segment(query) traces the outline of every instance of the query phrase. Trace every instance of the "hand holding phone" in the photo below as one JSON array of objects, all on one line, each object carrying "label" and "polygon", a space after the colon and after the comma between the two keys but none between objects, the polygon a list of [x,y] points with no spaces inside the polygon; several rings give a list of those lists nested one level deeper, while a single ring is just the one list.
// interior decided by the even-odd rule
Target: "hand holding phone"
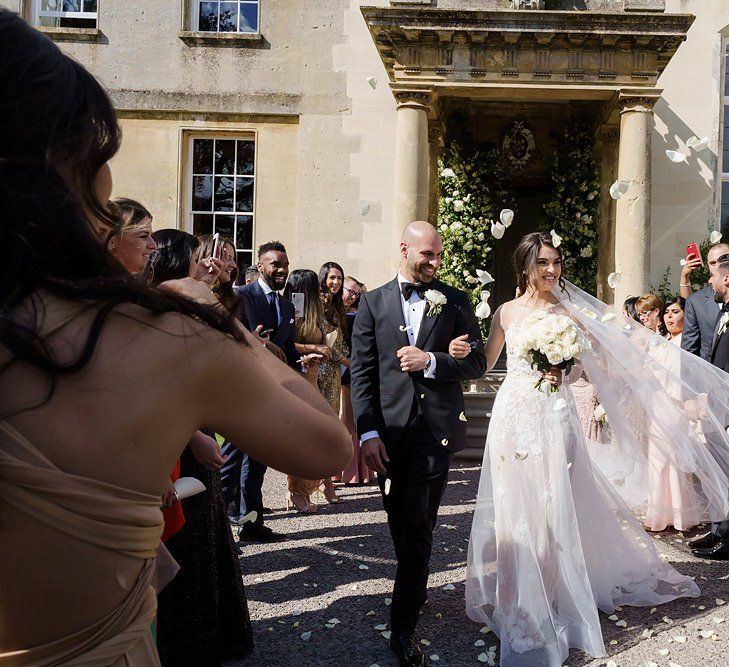
[{"label": "hand holding phone", "polygon": [[213,243],[212,258],[220,258],[220,254],[219,254],[221,250],[220,245],[220,234],[216,232],[213,236]]},{"label": "hand holding phone", "polygon": [[697,243],[694,242],[686,245],[686,257],[687,261],[694,260],[699,260],[701,266],[703,266],[703,260]]}]

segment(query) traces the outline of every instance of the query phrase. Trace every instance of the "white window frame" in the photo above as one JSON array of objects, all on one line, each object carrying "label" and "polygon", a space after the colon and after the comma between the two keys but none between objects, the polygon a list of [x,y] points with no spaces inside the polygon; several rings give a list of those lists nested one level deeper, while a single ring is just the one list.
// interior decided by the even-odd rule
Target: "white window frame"
[{"label": "white window frame", "polygon": [[[251,216],[251,248],[239,248],[237,244],[237,220],[234,224],[233,240],[236,245],[236,254],[245,252],[251,254],[251,261],[255,263],[256,233],[256,211],[258,168],[258,139],[256,131],[244,130],[232,132],[212,131],[192,131],[186,134],[187,145],[186,149],[187,159],[187,167],[185,171],[184,196],[185,210],[184,214],[185,224],[185,230],[189,233],[194,234],[194,215],[222,215],[234,217],[243,216]],[[193,170],[194,160],[193,147],[195,139],[209,140],[250,141],[254,144],[253,157],[254,170],[252,175],[237,174],[237,152],[233,172],[233,177],[251,178],[253,182],[253,206],[251,212],[240,212],[235,210],[235,188],[233,189],[234,201],[232,211],[200,211],[193,210],[193,179],[195,175],[211,176],[213,180],[213,196],[214,198],[215,176],[230,176],[230,174],[216,174],[213,167],[213,174],[195,174]],[[215,227],[213,217],[213,232]]]},{"label": "white window frame", "polygon": [[[97,10],[93,12],[77,11],[64,11],[42,10],[43,0],[35,0],[34,5],[34,10],[33,15],[34,25],[41,26],[41,18],[65,18],[95,20],[98,28],[98,5],[101,0],[97,0]],[[82,0],[82,8],[85,1],[87,0]]]},{"label": "white window frame", "polygon": [[261,6],[262,0],[191,0],[191,29],[196,32],[201,32],[199,23],[200,19],[200,15],[199,11],[201,2],[206,1],[215,2],[219,4],[222,2],[236,2],[239,6],[244,4],[251,5],[257,5],[257,31],[222,31],[218,30],[214,31],[203,31],[207,34],[217,34],[232,35],[236,34],[249,35],[256,35],[260,34],[261,16]]}]

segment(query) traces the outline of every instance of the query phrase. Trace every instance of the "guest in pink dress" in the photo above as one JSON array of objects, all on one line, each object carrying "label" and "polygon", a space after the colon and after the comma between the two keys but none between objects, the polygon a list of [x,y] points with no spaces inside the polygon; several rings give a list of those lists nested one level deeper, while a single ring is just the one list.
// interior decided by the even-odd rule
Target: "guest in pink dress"
[{"label": "guest in pink dress", "polygon": [[[644,524],[647,529],[653,531],[661,531],[672,525],[676,530],[686,531],[699,523],[701,499],[694,487],[692,475],[683,472],[673,467],[655,443],[649,440],[648,447],[649,473],[649,496]],[[655,350],[654,357],[666,370],[664,385],[672,397],[681,402],[680,369],[680,356],[681,338],[684,316],[685,300],[679,296],[668,301],[664,308],[663,321],[668,332],[669,344]]]}]

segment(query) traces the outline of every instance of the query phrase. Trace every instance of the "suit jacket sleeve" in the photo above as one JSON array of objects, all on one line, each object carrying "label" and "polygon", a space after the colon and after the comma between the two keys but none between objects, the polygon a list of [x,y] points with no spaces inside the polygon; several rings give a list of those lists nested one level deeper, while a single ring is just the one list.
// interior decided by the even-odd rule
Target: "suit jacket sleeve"
[{"label": "suit jacket sleeve", "polygon": [[248,291],[243,289],[239,292],[240,302],[241,321],[249,331],[254,331],[256,327],[260,324]]},{"label": "suit jacket sleeve", "polygon": [[[295,369],[299,370],[298,360],[301,358],[301,354],[297,351],[295,345],[296,333],[296,329],[293,324],[290,328],[288,335],[284,342],[283,349],[286,356],[288,365]],[[285,316],[287,322],[295,319],[295,311],[293,305],[289,301],[286,307],[286,314],[282,318],[282,323]]]},{"label": "suit jacket sleeve", "polygon": [[457,321],[454,337],[468,333],[468,341],[476,341],[476,346],[466,358],[460,360],[453,358],[448,352],[433,352],[436,359],[436,380],[457,380],[478,379],[483,376],[487,368],[487,362],[484,350],[483,341],[477,319],[472,306],[465,294],[459,293],[461,298],[457,312]]},{"label": "suit jacket sleeve", "polygon": [[700,356],[701,352],[701,335],[694,303],[694,299],[689,298],[686,302],[685,307],[684,321],[681,339],[681,347],[685,350],[690,352],[695,355]]},{"label": "suit jacket sleeve", "polygon": [[363,434],[369,431],[381,431],[383,425],[380,406],[379,385],[379,357],[375,333],[374,321],[366,295],[362,295],[354,322],[352,337],[352,348],[350,372],[351,376],[351,397],[357,432]]}]

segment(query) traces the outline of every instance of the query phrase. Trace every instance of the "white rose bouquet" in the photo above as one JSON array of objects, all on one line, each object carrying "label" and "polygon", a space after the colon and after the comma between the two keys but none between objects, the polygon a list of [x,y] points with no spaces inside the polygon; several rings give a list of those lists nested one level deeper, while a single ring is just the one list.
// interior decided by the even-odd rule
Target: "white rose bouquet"
[{"label": "white rose bouquet", "polygon": [[[536,371],[545,373],[553,367],[560,368],[566,375],[570,371],[576,360],[580,359],[584,353],[590,349],[592,345],[568,316],[551,314],[539,309],[528,317],[521,325],[515,340],[515,351],[517,355],[526,359]],[[534,387],[540,390],[545,380],[541,377]],[[554,385],[549,385],[549,393],[559,391]]]}]

